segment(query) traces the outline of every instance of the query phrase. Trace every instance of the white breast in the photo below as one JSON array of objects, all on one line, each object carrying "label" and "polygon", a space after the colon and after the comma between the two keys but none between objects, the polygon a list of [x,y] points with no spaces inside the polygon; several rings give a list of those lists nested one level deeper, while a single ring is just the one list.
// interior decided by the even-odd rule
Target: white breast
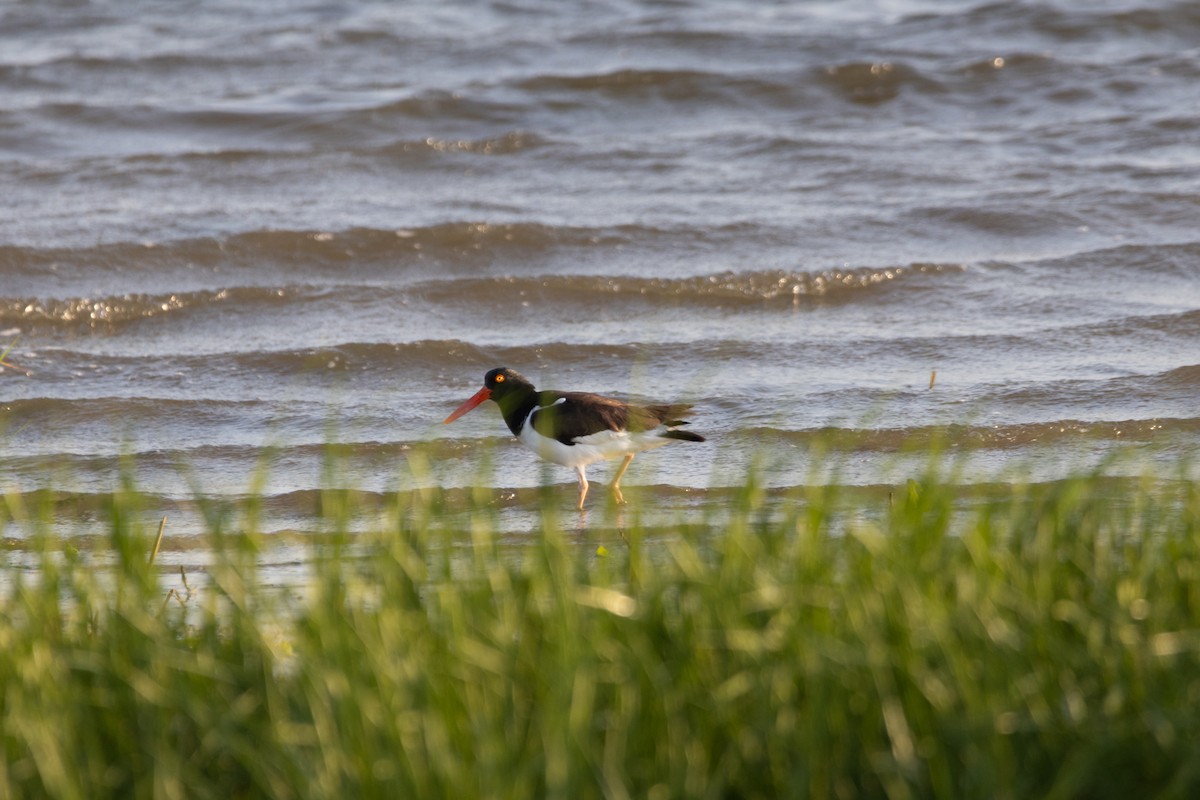
[{"label": "white breast", "polygon": [[541,457],[554,463],[573,468],[620,457],[667,444],[672,440],[663,438],[650,431],[631,433],[624,431],[604,431],[577,438],[574,445],[568,445],[535,431],[528,416],[518,437],[522,442]]}]

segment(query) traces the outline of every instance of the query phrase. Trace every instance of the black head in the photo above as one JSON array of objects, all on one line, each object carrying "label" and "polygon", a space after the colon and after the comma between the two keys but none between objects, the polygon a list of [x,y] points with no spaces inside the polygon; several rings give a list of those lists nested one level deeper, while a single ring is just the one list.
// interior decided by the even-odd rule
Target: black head
[{"label": "black head", "polygon": [[533,384],[526,378],[514,370],[504,367],[498,367],[486,373],[483,386],[490,391],[490,397],[503,406],[503,400],[507,397],[532,393],[534,389]]},{"label": "black head", "polygon": [[[486,373],[483,388],[463,403],[444,420],[445,423],[453,422],[488,399],[495,400],[511,429],[517,424],[519,411],[524,407],[533,408],[536,392],[531,382],[515,371],[505,368],[497,368]],[[519,419],[524,420],[523,414]]]}]

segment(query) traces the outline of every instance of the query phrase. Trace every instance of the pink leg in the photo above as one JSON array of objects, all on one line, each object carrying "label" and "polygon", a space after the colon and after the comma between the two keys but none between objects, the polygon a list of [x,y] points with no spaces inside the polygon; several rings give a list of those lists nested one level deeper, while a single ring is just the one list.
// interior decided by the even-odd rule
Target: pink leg
[{"label": "pink leg", "polygon": [[576,470],[578,476],[579,488],[579,495],[577,508],[580,512],[584,510],[584,501],[587,494],[589,485],[586,476],[584,466],[578,466]]},{"label": "pink leg", "polygon": [[620,490],[619,483],[625,472],[634,458],[634,454],[627,454],[624,458],[613,479],[610,489],[614,496],[614,499],[617,504],[624,504],[625,502],[623,495]]}]

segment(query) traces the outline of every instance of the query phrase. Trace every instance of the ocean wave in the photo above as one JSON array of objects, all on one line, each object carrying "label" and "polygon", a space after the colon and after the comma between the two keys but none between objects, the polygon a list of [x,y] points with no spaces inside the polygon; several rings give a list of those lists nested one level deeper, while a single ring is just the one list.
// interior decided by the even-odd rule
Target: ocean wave
[{"label": "ocean wave", "polygon": [[1101,409],[1107,406],[1144,409],[1149,417],[1166,409],[1189,409],[1195,405],[1196,390],[1200,387],[1200,365],[1178,367],[1156,373],[1132,375],[1127,374],[1095,379],[1066,379],[1024,383],[1008,387],[997,387],[983,402],[1003,404],[1010,408],[1020,407],[1053,409],[1068,407],[1080,409]]},{"label": "ocean wave", "polygon": [[1181,289],[1191,289],[1200,264],[1200,241],[1155,244],[1145,243],[1121,245],[1091,249],[1079,248],[1065,255],[1056,254],[1044,257],[1004,261],[984,261],[977,264],[980,269],[1016,273],[1027,279],[1050,283],[1057,281],[1083,281],[1082,287],[1095,285],[1097,281],[1107,284],[1135,287],[1140,283],[1152,288],[1164,281],[1176,281]]},{"label": "ocean wave", "polygon": [[912,64],[900,61],[883,60],[874,62],[842,62],[772,71],[710,71],[698,69],[663,69],[631,68],[595,73],[537,75],[520,80],[515,87],[533,97],[575,98],[576,103],[594,102],[596,98],[623,103],[666,102],[700,107],[757,105],[769,108],[789,109],[819,101],[816,91],[831,88],[839,98],[862,104],[875,104],[894,99],[904,90],[927,94],[939,94],[947,90],[942,81]]},{"label": "ocean wave", "polygon": [[454,154],[466,154],[490,156],[511,155],[536,149],[550,141],[542,136],[529,131],[517,130],[493,137],[479,138],[463,138],[427,137],[422,139],[397,141],[371,150],[374,154],[395,158],[400,157]]},{"label": "ocean wave", "polygon": [[1148,276],[1182,278],[1191,281],[1195,280],[1200,262],[1200,241],[1176,243],[1124,245],[1085,252],[1065,258],[1044,260],[1040,264],[1061,271],[1068,270],[1093,274],[1097,272],[1140,273]]},{"label": "ocean wave", "polygon": [[1194,3],[1183,1],[1161,3],[1158,8],[1096,8],[1088,6],[1063,6],[990,3],[974,7],[962,15],[936,15],[938,27],[973,30],[984,29],[1010,36],[1024,36],[1031,34],[1067,42],[1115,36],[1154,34],[1171,34],[1185,40],[1194,40],[1194,34],[1200,30],[1200,13]]},{"label": "ocean wave", "polygon": [[[143,97],[120,104],[93,102],[89,100],[57,100],[5,111],[6,120],[44,131],[74,128],[91,132],[130,132],[130,142],[145,141],[145,131],[182,132],[181,141],[190,143],[200,139],[215,149],[262,149],[279,153],[298,147],[343,149],[348,142],[368,142],[420,123],[437,122],[440,129],[454,121],[460,125],[517,128],[523,123],[527,102],[504,102],[464,92],[432,89],[397,98],[367,94],[356,103],[268,98],[257,104],[211,100],[207,105],[181,104],[173,97]],[[187,66],[178,66],[184,80]],[[151,152],[160,150],[161,145],[150,145]]]},{"label": "ocean wave", "polygon": [[993,203],[986,207],[971,207],[963,206],[915,208],[904,213],[904,217],[915,224],[928,225],[942,232],[948,227],[961,228],[986,235],[1007,237],[1053,235],[1082,226],[1086,220],[1064,209],[1047,209],[1025,203],[1009,203]]},{"label": "ocean wave", "polygon": [[133,323],[161,317],[182,315],[202,309],[235,306],[258,308],[285,305],[299,305],[307,300],[327,294],[329,289],[313,287],[234,287],[214,290],[150,294],[129,294],[95,297],[53,298],[0,298],[0,326],[9,327],[24,333],[85,330],[119,332]]},{"label": "ocean wave", "polygon": [[152,419],[187,419],[193,428],[232,420],[237,421],[262,404],[252,400],[228,400],[147,396],[99,396],[80,398],[42,396],[8,401],[0,404],[0,426],[9,433],[32,421],[48,421],[61,428],[101,421],[116,423],[118,427],[133,428]]},{"label": "ocean wave", "polygon": [[[447,388],[460,388],[463,374],[473,380],[485,370],[503,363],[530,373],[559,364],[570,364],[572,369],[602,369],[621,364],[709,358],[759,358],[777,353],[757,343],[722,340],[692,342],[620,343],[569,343],[550,341],[524,345],[482,345],[457,339],[429,339],[406,342],[349,342],[328,346],[232,350],[197,353],[182,351],[152,355],[141,352],[125,355],[72,349],[68,344],[19,352],[11,357],[38,379],[38,385],[71,384],[86,376],[94,390],[124,386],[129,390],[120,397],[137,396],[139,380],[147,393],[187,384],[214,384],[216,375],[227,388],[231,381],[243,389],[306,375],[368,372],[373,380],[390,380],[397,376],[421,374],[433,381],[445,380]],[[454,378],[446,372],[446,365],[462,365]],[[30,400],[39,408],[46,398]]]},{"label": "ocean wave", "polygon": [[[1186,390],[1200,390],[1200,364],[1179,367],[1160,374],[1155,378],[1163,385]],[[1196,396],[1200,399],[1200,393]]]},{"label": "ocean wave", "polygon": [[[158,241],[118,241],[75,247],[43,247],[0,244],[0,270],[9,277],[52,278],[59,283],[69,269],[85,269],[92,279],[108,274],[136,276],[138,280],[150,280],[168,270],[192,276],[204,270],[239,268],[249,281],[300,281],[311,275],[313,283],[337,282],[368,274],[368,269],[381,270],[394,279],[398,269],[433,263],[434,268],[455,263],[473,267],[500,261],[525,266],[539,256],[560,255],[576,250],[600,253],[636,248],[673,253],[722,251],[742,245],[747,238],[783,249],[794,248],[793,233],[782,228],[745,221],[718,225],[664,226],[631,223],[597,227],[549,224],[538,222],[461,221],[391,228],[260,229],[227,235]],[[12,292],[11,283],[0,290]]]},{"label": "ocean wave", "polygon": [[1068,341],[1078,346],[1108,340],[1132,343],[1134,337],[1141,335],[1159,335],[1165,343],[1177,340],[1182,344],[1200,340],[1200,309],[1182,312],[1140,315],[1064,328],[1061,333],[1067,334]]},{"label": "ocean wave", "polygon": [[914,90],[922,93],[939,94],[945,91],[945,85],[908,63],[893,61],[876,61],[872,62],[849,62],[825,66],[817,73],[818,79],[838,93],[843,98],[855,103],[869,105],[882,103],[895,99],[905,90]]},{"label": "ocean wave", "polygon": [[803,302],[835,302],[840,299],[857,298],[924,276],[964,272],[963,265],[937,264],[912,264],[885,268],[862,267],[811,271],[787,271],[781,270],[730,272],[683,278],[654,278],[583,275],[507,276],[429,282],[412,290],[424,300],[443,303],[470,302],[472,297],[486,297],[489,305],[502,308],[525,302],[552,303],[593,303],[602,298],[618,298],[658,305],[692,304],[713,306],[738,305],[792,305]]},{"label": "ocean wave", "polygon": [[[410,457],[440,461],[466,457],[474,460],[482,450],[493,449],[508,442],[505,438],[463,439],[449,437],[429,440],[360,441],[348,440],[240,444],[226,443],[189,446],[137,448],[133,442],[122,454],[78,452],[59,452],[44,454],[9,453],[4,457],[8,474],[34,478],[40,476],[51,479],[57,476],[111,475],[124,466],[135,467],[144,472],[164,471],[177,474],[193,469],[251,476],[258,470],[266,471],[298,464],[317,465],[332,459],[345,466],[349,464],[376,466],[385,474],[392,465]],[[307,471],[314,477],[320,473],[314,468]]]},{"label": "ocean wave", "polygon": [[369,369],[378,377],[392,374],[436,371],[441,365],[460,362],[473,363],[489,363],[496,358],[514,355],[516,348],[483,348],[462,340],[449,339],[445,340],[422,340],[400,343],[349,342],[335,346],[225,353],[193,357],[196,363],[184,365],[202,372],[220,364],[225,370],[250,375],[286,377],[314,370],[325,372],[347,372]]},{"label": "ocean wave", "polygon": [[489,253],[513,255],[562,247],[613,247],[660,239],[684,241],[703,232],[630,225],[597,228],[549,225],[535,222],[493,223],[478,220],[386,229],[361,227],[326,230],[261,229],[219,237],[203,237],[162,242],[144,241],[115,242],[75,248],[43,248],[0,244],[0,269],[11,275],[47,275],[72,267],[86,268],[92,276],[101,271],[146,274],[159,267],[208,267],[227,264],[260,268],[264,263],[285,265],[299,273],[314,266],[388,264],[422,255],[444,257]]},{"label": "ocean wave", "polygon": [[533,95],[579,95],[582,103],[585,98],[598,96],[621,101],[665,101],[681,103],[709,103],[714,102],[740,104],[763,101],[773,104],[785,104],[795,99],[795,82],[761,76],[687,69],[647,69],[629,68],[608,72],[571,75],[541,75],[523,79],[516,84],[518,88]]},{"label": "ocean wave", "polygon": [[1023,449],[1031,446],[1084,441],[1129,442],[1170,444],[1176,436],[1200,436],[1200,418],[1153,418],[1116,421],[1092,421],[1068,419],[1039,422],[988,425],[959,423],[889,428],[858,428],[826,427],[803,430],[783,430],[773,427],[753,427],[736,432],[735,437],[756,441],[778,442],[836,452],[878,452],[927,451],[965,449]]},{"label": "ocean wave", "polygon": [[150,295],[128,295],[104,298],[74,298],[62,300],[15,299],[7,298],[0,301],[0,324],[39,327],[44,323],[74,327],[115,326],[135,320],[153,317],[179,310],[198,303],[224,300],[229,292],[223,291],[208,293],[186,293],[156,296]]}]

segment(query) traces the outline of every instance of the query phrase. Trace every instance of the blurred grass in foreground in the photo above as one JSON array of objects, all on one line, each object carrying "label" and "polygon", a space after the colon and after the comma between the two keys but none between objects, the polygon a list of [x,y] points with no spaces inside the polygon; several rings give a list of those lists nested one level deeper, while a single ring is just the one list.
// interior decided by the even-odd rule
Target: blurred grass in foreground
[{"label": "blurred grass in foreground", "polygon": [[990,492],[962,512],[962,489],[931,471],[865,517],[833,487],[814,488],[783,518],[765,512],[764,493],[751,477],[720,527],[688,524],[650,536],[635,523],[603,546],[562,530],[574,521],[553,493],[544,501],[543,528],[519,548],[500,540],[487,492],[452,516],[469,522],[447,532],[444,492],[400,494],[371,532],[348,535],[353,493],[327,492],[311,550],[313,578],[300,600],[267,585],[256,575],[256,500],[231,515],[212,510],[210,585],[183,604],[166,592],[180,580],[147,564],[155,531],[139,522],[153,512],[131,485],[113,493],[106,508],[110,566],[102,569],[52,533],[53,507],[29,508],[10,495],[1,510],[5,523],[26,533],[35,569],[5,559],[0,625],[1,796],[8,797],[552,797],[892,797],[1193,797],[1200,784],[1200,489],[1185,480],[1120,480],[1093,475]]}]

